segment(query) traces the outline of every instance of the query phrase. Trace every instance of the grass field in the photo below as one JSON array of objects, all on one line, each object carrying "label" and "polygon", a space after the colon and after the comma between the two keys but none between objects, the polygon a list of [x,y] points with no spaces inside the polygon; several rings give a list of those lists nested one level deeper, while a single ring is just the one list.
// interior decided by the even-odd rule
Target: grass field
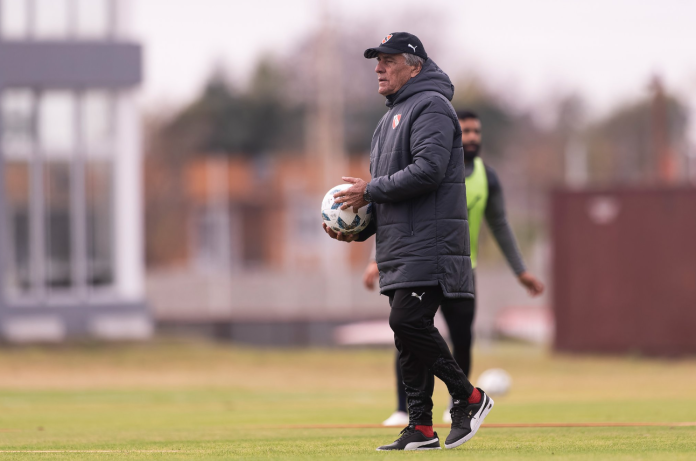
[{"label": "grass field", "polygon": [[[507,396],[499,398],[484,427],[472,441],[454,450],[407,453],[374,452],[375,446],[392,441],[400,429],[309,427],[380,423],[394,408],[391,350],[263,350],[197,341],[161,340],[141,345],[83,345],[0,349],[0,459],[26,460],[147,459],[175,460],[270,459],[430,459],[451,458],[484,459],[558,459],[679,460],[696,459],[696,427],[666,426],[624,427],[554,427],[500,428],[493,425],[504,423],[642,422],[670,423],[696,421],[696,360],[662,360],[553,355],[540,348],[503,343],[475,354],[474,376],[488,367],[504,367],[513,377],[513,391]],[[435,414],[439,419],[446,402],[446,390],[438,382]],[[449,429],[437,428],[443,439]]]}]

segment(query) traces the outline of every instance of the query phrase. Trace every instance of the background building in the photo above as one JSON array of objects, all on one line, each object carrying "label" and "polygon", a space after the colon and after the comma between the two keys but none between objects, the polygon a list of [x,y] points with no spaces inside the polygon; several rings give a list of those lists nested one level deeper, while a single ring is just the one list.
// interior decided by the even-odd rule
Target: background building
[{"label": "background building", "polygon": [[0,261],[2,272],[0,287],[0,338],[10,341],[60,340],[69,336],[91,336],[111,339],[149,337],[152,328],[144,300],[143,280],[139,118],[134,101],[134,90],[141,81],[141,46],[128,38],[127,2],[112,0],[0,0],[0,134]]}]

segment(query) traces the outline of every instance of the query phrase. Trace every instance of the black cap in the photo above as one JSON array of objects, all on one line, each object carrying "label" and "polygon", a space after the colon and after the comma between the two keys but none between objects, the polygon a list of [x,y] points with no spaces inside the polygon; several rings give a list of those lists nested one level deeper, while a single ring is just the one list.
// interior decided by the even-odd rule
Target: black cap
[{"label": "black cap", "polygon": [[427,54],[420,40],[415,35],[405,32],[395,32],[388,35],[384,38],[379,46],[365,50],[364,57],[369,59],[377,57],[379,53],[394,54],[406,53],[413,54],[427,60]]}]

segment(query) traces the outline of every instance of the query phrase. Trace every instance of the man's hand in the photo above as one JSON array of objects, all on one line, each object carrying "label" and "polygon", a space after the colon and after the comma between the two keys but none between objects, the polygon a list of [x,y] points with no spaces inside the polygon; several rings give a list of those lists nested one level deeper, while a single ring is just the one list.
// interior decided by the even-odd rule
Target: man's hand
[{"label": "man's hand", "polygon": [[371,261],[367,266],[364,273],[363,278],[363,282],[365,286],[368,290],[373,290],[375,287],[375,283],[379,277],[379,270],[376,261]]},{"label": "man's hand", "polygon": [[354,241],[358,238],[358,234],[344,234],[340,232],[336,232],[327,226],[326,223],[322,223],[323,227],[325,231],[330,237],[339,241],[350,242]]},{"label": "man's hand", "polygon": [[518,275],[519,282],[526,288],[529,295],[533,297],[543,294],[545,288],[543,283],[537,279],[534,275],[526,271]]},{"label": "man's hand", "polygon": [[368,204],[368,202],[364,200],[364,195],[367,183],[363,180],[359,178],[346,177],[342,177],[343,180],[354,185],[349,188],[334,194],[334,200],[339,203],[342,203],[341,209],[344,210],[352,206],[354,213],[357,213],[358,209]]}]

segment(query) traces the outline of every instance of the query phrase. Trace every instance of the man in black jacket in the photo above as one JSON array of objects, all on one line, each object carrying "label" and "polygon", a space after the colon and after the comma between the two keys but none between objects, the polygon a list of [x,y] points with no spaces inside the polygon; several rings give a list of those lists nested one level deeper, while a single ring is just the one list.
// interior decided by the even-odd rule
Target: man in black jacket
[{"label": "man in black jacket", "polygon": [[341,241],[363,241],[376,233],[376,259],[380,272],[380,291],[390,299],[390,325],[394,332],[408,400],[410,422],[398,440],[377,450],[439,449],[439,439],[432,429],[432,395],[435,375],[445,383],[453,399],[451,431],[445,442],[445,448],[453,448],[471,439],[494,403],[482,390],[473,387],[452,356],[446,343],[433,324],[434,315],[442,303],[456,304],[473,297],[473,277],[470,257],[461,130],[451,102],[454,89],[449,77],[428,57],[419,39],[412,34],[397,32],[386,36],[378,47],[366,49],[365,58],[377,58],[379,93],[386,97],[388,110],[379,123],[372,139],[370,158],[371,182],[357,178],[343,177],[354,186],[335,194],[335,199],[344,209],[373,203],[373,218],[367,229],[356,236],[336,233],[324,225],[329,236]]},{"label": "man in black jacket", "polygon": [[[501,182],[493,168],[483,162],[480,156],[482,133],[481,121],[475,113],[470,111],[457,111],[462,134],[467,195],[467,204],[472,265],[475,271],[478,251],[477,245],[482,223],[484,219],[521,285],[526,288],[530,296],[537,296],[544,292],[544,284],[527,270],[506,215]],[[470,374],[471,362],[472,328],[476,306],[475,299],[467,299],[455,306],[443,304],[442,313],[448,328],[453,349],[453,356],[466,375]],[[401,425],[403,420],[408,418],[406,411],[406,395],[397,354],[397,361],[396,365],[398,405],[397,410],[382,424],[387,426]],[[364,277],[365,286],[372,290],[379,273],[374,257],[366,269]],[[447,410],[443,416],[444,421],[451,422],[451,413]]]}]

